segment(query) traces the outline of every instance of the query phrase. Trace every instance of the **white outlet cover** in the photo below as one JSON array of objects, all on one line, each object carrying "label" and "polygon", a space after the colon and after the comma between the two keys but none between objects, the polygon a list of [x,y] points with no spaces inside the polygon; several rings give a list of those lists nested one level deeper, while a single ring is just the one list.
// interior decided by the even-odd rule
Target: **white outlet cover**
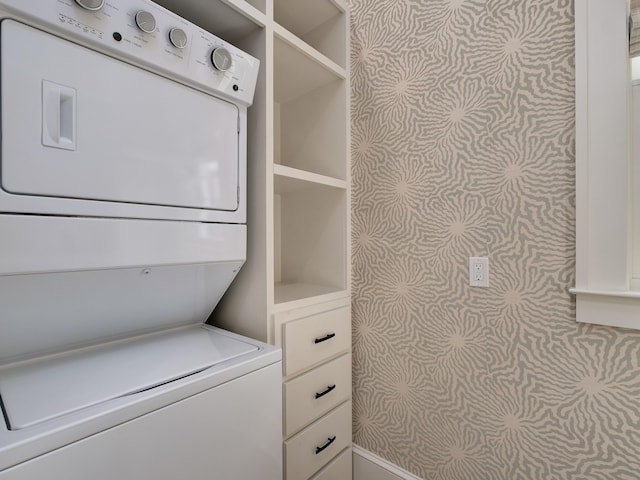
[{"label": "white outlet cover", "polygon": [[489,287],[489,264],[488,257],[469,257],[469,286],[485,287]]}]

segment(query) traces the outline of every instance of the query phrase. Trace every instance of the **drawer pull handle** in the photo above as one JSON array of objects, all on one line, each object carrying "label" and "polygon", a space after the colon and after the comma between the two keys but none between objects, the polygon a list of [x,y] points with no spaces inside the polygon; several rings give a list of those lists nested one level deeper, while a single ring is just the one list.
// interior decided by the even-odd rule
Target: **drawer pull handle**
[{"label": "drawer pull handle", "polygon": [[318,399],[329,393],[335,389],[336,387],[336,385],[335,384],[327,387],[324,391],[317,393],[315,393],[315,399]]},{"label": "drawer pull handle", "polygon": [[320,447],[316,447],[316,451],[315,454],[317,455],[328,447],[336,440],[336,436],[335,436],[328,438],[327,442],[321,446]]},{"label": "drawer pull handle", "polygon": [[314,341],[315,344],[321,343],[330,339],[336,336],[336,334],[334,333],[329,333],[324,337],[320,338],[316,338]]}]

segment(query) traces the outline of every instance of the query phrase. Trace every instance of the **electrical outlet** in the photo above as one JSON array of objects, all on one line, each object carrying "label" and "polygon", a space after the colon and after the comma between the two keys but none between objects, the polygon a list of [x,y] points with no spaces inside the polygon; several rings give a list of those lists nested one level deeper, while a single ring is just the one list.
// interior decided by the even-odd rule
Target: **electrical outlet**
[{"label": "electrical outlet", "polygon": [[488,257],[469,257],[469,286],[488,287],[489,285],[489,266]]}]

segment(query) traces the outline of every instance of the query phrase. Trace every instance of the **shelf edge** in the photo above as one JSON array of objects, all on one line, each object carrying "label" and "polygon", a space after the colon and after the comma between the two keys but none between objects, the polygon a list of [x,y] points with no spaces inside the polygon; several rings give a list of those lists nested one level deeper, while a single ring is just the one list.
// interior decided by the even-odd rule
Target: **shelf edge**
[{"label": "shelf edge", "polygon": [[318,64],[322,67],[330,72],[338,78],[343,80],[347,80],[347,73],[346,69],[341,67],[336,63],[320,52],[312,47],[289,31],[274,21],[274,35],[279,39],[283,41]]},{"label": "shelf edge", "polygon": [[278,164],[273,164],[273,170],[274,176],[278,176],[311,183],[335,188],[347,190],[347,181],[336,178],[318,174]]},{"label": "shelf edge", "polygon": [[272,313],[278,313],[316,305],[333,301],[337,301],[341,300],[350,301],[350,291],[344,289],[333,292],[315,295],[310,296],[278,303],[274,302],[272,310]]}]

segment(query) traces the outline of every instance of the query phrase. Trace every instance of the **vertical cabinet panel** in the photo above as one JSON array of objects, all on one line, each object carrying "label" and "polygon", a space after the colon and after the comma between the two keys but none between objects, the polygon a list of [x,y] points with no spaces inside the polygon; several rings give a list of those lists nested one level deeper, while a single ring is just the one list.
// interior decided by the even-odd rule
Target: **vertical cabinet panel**
[{"label": "vertical cabinet panel", "polygon": [[273,88],[273,136],[274,236],[273,254],[274,304],[273,339],[283,347],[284,389],[285,480],[351,480],[351,387],[350,242],[349,80],[348,13],[342,0],[273,0]]}]

